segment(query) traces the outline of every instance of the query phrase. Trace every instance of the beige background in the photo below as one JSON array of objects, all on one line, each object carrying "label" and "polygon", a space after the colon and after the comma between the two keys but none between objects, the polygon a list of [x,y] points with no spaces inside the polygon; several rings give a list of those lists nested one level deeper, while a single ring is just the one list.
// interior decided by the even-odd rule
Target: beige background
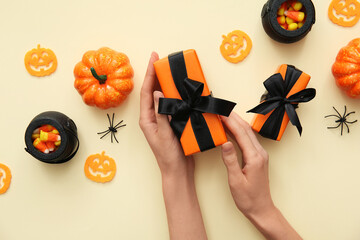
[{"label": "beige background", "polygon": [[[330,70],[339,49],[358,35],[360,24],[350,28],[342,28],[329,21],[327,11],[330,0],[315,0],[317,18],[312,30],[302,41],[289,45],[274,42],[264,33],[259,14],[265,1],[226,0],[220,1],[160,1],[97,1],[93,0],[71,1],[34,0],[30,1],[3,1],[0,10],[0,73],[2,84],[0,97],[1,107],[1,125],[0,161],[11,168],[13,179],[9,191],[0,197],[0,240],[42,239],[169,239],[162,195],[160,174],[155,160],[138,126],[139,110],[139,93],[150,54],[154,49],[162,57],[175,51],[192,48],[196,49],[209,85],[215,96],[238,102],[235,111],[249,122],[254,115],[244,113],[257,104],[264,89],[261,83],[283,63],[293,64],[313,77],[308,85],[317,89],[317,97],[309,103],[302,104],[297,111],[304,129],[300,138],[294,126],[289,125],[280,143],[257,136],[270,155],[270,180],[273,199],[289,221],[305,239],[332,239],[353,240],[360,239],[360,185],[358,148],[360,129],[359,123],[352,124],[350,134],[345,133],[341,138],[339,130],[327,130],[327,126],[335,125],[334,119],[324,119],[325,115],[333,113],[332,105],[342,112],[345,104],[357,113],[349,119],[360,119],[359,100],[349,99],[336,87]],[[128,54],[135,72],[135,89],[126,102],[116,109],[102,110],[86,106],[73,86],[73,68],[85,51],[106,46]],[[220,148],[196,155],[196,182],[199,199],[209,239],[245,239],[254,240],[263,238],[234,205],[227,183],[227,175],[220,156]],[[34,115],[48,110],[62,111],[76,122],[81,145],[78,154],[70,162],[59,165],[49,165],[36,160],[24,151],[24,131]],[[26,52],[39,44],[56,52],[59,67],[53,75],[42,78],[32,77],[26,72],[23,61]],[[219,50],[223,35],[235,29],[245,31],[253,41],[252,53],[242,62],[235,65],[223,60]],[[117,162],[117,174],[111,183],[97,184],[87,179],[82,170],[87,156],[104,151]],[[116,113],[116,121],[123,119],[127,126],[118,132],[119,144],[110,144],[110,138],[100,139],[96,133],[107,128],[106,113]]]}]

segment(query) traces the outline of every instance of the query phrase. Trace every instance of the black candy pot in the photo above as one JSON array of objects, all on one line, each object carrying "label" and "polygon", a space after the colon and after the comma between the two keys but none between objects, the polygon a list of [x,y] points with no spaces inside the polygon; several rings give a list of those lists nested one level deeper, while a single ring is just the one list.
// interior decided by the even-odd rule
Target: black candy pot
[{"label": "black candy pot", "polygon": [[291,43],[299,41],[307,35],[311,29],[313,24],[315,23],[315,9],[313,4],[311,0],[298,0],[298,2],[301,2],[305,11],[306,19],[304,25],[300,28],[293,31],[289,31],[282,28],[277,21],[277,12],[282,3],[286,2],[288,0],[268,0],[264,5],[261,14],[263,27],[268,36],[274,40],[283,43]]},{"label": "black candy pot", "polygon": [[[26,146],[25,150],[34,157],[42,162],[55,164],[59,163],[63,163],[68,161],[75,156],[78,150],[80,144],[78,139],[77,132],[77,128],[74,122],[68,117],[64,114],[59,112],[53,111],[47,111],[40,114],[33,118],[26,130],[25,135],[25,142]],[[43,125],[47,125],[47,124],[51,125],[57,129],[61,137],[61,143],[57,150],[53,152],[47,154],[43,153],[36,149],[33,145],[32,135],[35,129]]]}]

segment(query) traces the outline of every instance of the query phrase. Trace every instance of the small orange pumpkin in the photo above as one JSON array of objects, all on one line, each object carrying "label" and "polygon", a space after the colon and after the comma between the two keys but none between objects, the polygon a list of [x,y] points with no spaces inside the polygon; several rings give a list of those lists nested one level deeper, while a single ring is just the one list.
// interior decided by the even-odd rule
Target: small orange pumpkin
[{"label": "small orange pumpkin", "polygon": [[87,105],[96,106],[102,109],[106,109],[120,105],[126,98],[133,88],[133,81],[132,79],[134,74],[128,58],[125,54],[117,52],[107,47],[103,47],[96,51],[89,51],[84,54],[81,62],[76,65],[74,71],[75,80],[74,85],[77,90],[81,94],[84,101]]},{"label": "small orange pumpkin", "polygon": [[31,75],[40,77],[49,75],[51,74],[56,70],[57,66],[57,60],[56,56],[52,50],[43,48],[40,48],[40,44],[38,44],[37,48],[35,48],[27,52],[24,59],[25,66],[27,70]]},{"label": "small orange pumpkin", "polygon": [[348,45],[340,49],[335,62],[332,67],[332,72],[335,78],[337,86],[346,91],[347,95],[353,98],[360,98],[360,38],[357,38],[350,41]]},{"label": "small orange pumpkin", "polygon": [[8,189],[10,185],[11,179],[12,177],[10,169],[5,165],[0,163],[0,194],[1,194],[5,193]]},{"label": "small orange pumpkin", "polygon": [[333,0],[330,4],[328,10],[328,16],[332,22],[338,25],[346,27],[350,27],[354,25],[359,21],[360,17],[360,3],[356,0]]},{"label": "small orange pumpkin", "polygon": [[103,183],[111,181],[115,175],[116,171],[116,164],[114,160],[110,157],[106,155],[104,151],[100,154],[96,154],[90,155],[87,159],[85,163],[84,170],[86,177],[93,181]]},{"label": "small orange pumpkin", "polygon": [[249,36],[245,33],[239,30],[235,30],[231,32],[226,36],[224,34],[222,43],[220,47],[220,51],[223,57],[228,61],[232,63],[237,63],[243,60],[249,53],[252,47],[252,42]]}]

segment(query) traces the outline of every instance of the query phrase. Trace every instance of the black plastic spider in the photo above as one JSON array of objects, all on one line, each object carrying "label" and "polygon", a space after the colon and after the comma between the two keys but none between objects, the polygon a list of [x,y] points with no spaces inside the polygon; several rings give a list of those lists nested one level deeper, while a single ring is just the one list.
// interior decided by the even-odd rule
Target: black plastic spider
[{"label": "black plastic spider", "polygon": [[326,118],[332,116],[336,117],[339,119],[334,122],[339,123],[337,126],[332,127],[328,127],[326,128],[330,129],[339,128],[337,127],[341,126],[341,136],[343,132],[343,124],[344,126],[344,123],[347,128],[349,134],[349,131],[350,133],[348,124],[352,124],[356,122],[357,122],[357,120],[349,122],[346,118],[351,114],[355,113],[355,111],[354,111],[347,113],[346,114],[347,110],[346,106],[344,106],[345,108],[344,113],[342,116],[333,106],[333,108],[336,112],[339,115],[328,115],[324,117]]},{"label": "black plastic spider", "polygon": [[112,119],[111,121],[108,113],[107,116],[109,121],[110,127],[107,128],[109,129],[102,132],[96,133],[99,134],[105,134],[99,139],[101,139],[107,135],[107,134],[111,133],[111,143],[113,143],[113,138],[115,138],[116,142],[119,143],[115,135],[115,134],[119,128],[126,126],[126,124],[120,125],[123,121],[124,120],[122,120],[114,126],[114,116],[115,115],[113,112]]}]

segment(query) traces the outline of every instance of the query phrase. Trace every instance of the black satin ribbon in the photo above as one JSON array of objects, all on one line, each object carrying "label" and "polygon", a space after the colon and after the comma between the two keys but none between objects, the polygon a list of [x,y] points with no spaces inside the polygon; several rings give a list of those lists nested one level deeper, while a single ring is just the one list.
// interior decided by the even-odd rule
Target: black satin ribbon
[{"label": "black satin ribbon", "polygon": [[210,95],[206,96],[201,96],[204,88],[204,84],[200,82],[189,79],[187,73],[183,52],[177,52],[179,53],[171,54],[168,58],[173,79],[173,80],[182,99],[168,98],[159,98],[159,106],[158,113],[172,116],[170,124],[177,138],[180,139],[187,123],[190,117],[191,124],[198,144],[201,151],[204,151],[215,147],[211,134],[204,117],[203,117],[202,113],[210,113],[229,116],[236,103],[221,99],[211,97]]},{"label": "black satin ribbon", "polygon": [[287,113],[292,124],[297,127],[298,132],[301,136],[302,128],[298,116],[295,110],[300,102],[307,102],[313,99],[316,94],[316,90],[312,88],[308,88],[300,91],[288,97],[286,97],[299,78],[302,72],[294,67],[295,66],[288,65],[285,77],[285,80],[280,73],[275,74],[268,78],[264,83],[267,93],[262,96],[263,101],[258,106],[246,112],[250,112],[265,115],[274,110],[267,119],[259,132],[260,135],[275,140],[277,139],[285,112]]}]

